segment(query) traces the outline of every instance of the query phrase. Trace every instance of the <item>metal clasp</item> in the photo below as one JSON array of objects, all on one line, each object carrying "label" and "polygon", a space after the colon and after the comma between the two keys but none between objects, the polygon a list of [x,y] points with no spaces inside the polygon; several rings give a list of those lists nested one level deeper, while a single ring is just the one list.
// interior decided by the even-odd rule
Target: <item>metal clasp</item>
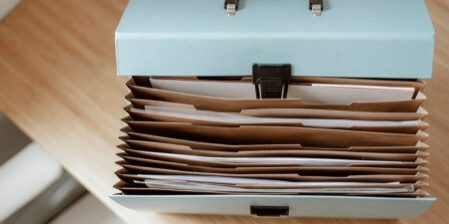
[{"label": "metal clasp", "polygon": [[239,7],[239,0],[225,0],[224,7],[228,16],[234,16],[236,13]]},{"label": "metal clasp", "polygon": [[311,10],[313,15],[316,16],[320,16],[324,8],[323,0],[309,0],[309,10]]}]

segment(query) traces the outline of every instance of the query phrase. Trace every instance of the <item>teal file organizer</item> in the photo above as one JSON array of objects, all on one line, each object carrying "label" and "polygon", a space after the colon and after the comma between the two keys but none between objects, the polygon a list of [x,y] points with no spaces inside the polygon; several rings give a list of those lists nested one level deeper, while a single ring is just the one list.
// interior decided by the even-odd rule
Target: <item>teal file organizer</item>
[{"label": "teal file organizer", "polygon": [[[237,14],[229,17],[223,7],[223,0],[130,0],[116,31],[116,49],[117,71],[119,76],[239,76],[252,74],[252,64],[291,64],[293,75],[302,76],[402,79],[425,79],[431,77],[434,48],[434,31],[423,0],[326,0],[320,16],[314,16],[308,6],[309,0],[241,0]],[[163,212],[207,214],[247,215],[252,213],[253,206],[271,206],[274,215],[285,207],[289,208],[288,216],[312,217],[393,218],[410,218],[419,216],[434,203],[435,198],[403,198],[327,196],[205,195],[129,195],[115,194],[110,197],[118,203],[133,209]]]}]

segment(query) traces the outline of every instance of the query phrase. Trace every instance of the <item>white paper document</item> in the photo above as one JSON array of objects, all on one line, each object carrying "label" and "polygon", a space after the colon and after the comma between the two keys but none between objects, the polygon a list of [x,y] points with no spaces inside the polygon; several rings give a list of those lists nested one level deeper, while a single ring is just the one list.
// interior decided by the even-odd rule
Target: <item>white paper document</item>
[{"label": "white paper document", "polygon": [[294,181],[274,180],[265,179],[247,178],[234,177],[212,176],[181,175],[160,175],[142,174],[138,174],[139,177],[155,180],[170,180],[198,182],[215,183],[221,184],[240,185],[251,185],[255,186],[264,185],[290,187],[308,187],[312,186],[319,187],[328,187],[349,186],[353,187],[358,186],[363,186],[379,184],[384,184],[393,185],[401,183],[399,182],[315,182],[311,181],[303,182]]},{"label": "white paper document", "polygon": [[[287,98],[297,98],[309,103],[332,104],[349,104],[357,102],[374,102],[395,101],[408,100],[412,99],[415,91],[413,87],[376,86],[370,85],[327,84],[316,83],[310,84],[290,84],[288,88],[288,93]],[[217,81],[195,80],[172,80],[152,78],[150,80],[153,88],[175,91],[183,93],[212,97],[233,98],[240,98],[255,99],[256,95],[254,86],[251,82],[235,81]]]},{"label": "white paper document", "polygon": [[149,180],[144,181],[147,187],[160,188],[168,190],[172,190],[197,191],[236,193],[273,193],[296,194],[343,194],[374,194],[397,193],[410,193],[414,192],[413,185],[408,185],[403,187],[395,188],[380,187],[376,188],[352,188],[348,187],[340,188],[302,188],[296,189],[292,188],[284,189],[277,189],[279,188],[272,189],[268,188],[262,189],[246,188],[226,186],[212,184],[202,183],[183,182],[171,181]]},{"label": "white paper document", "polygon": [[335,128],[369,127],[405,127],[416,126],[420,124],[420,120],[402,121],[379,121],[359,120],[337,119],[322,119],[300,118],[270,118],[246,116],[235,113],[228,113],[178,108],[151,106],[145,106],[145,110],[135,108],[131,108],[131,111],[136,112],[144,112],[150,114],[174,118],[188,119],[200,122],[216,123],[238,125],[264,124],[267,125],[300,125],[308,127]]},{"label": "white paper document", "polygon": [[156,157],[161,157],[186,160],[200,162],[213,162],[230,163],[237,164],[241,163],[246,164],[270,164],[283,165],[296,164],[302,166],[350,166],[353,164],[362,164],[366,165],[375,164],[400,164],[404,162],[398,161],[368,160],[337,159],[317,158],[310,158],[288,157],[215,157],[201,156],[181,154],[167,153],[153,152],[143,151],[140,153]]},{"label": "white paper document", "polygon": [[412,193],[415,189],[413,184],[406,184],[399,185],[399,182],[378,183],[360,182],[295,182],[287,181],[265,180],[250,178],[239,178],[211,176],[175,175],[139,175],[139,177],[146,178],[142,181],[135,181],[135,183],[144,184],[148,187],[170,190],[178,190],[216,192],[243,193],[285,193],[289,194],[304,193],[348,194],[368,194],[391,193]]}]

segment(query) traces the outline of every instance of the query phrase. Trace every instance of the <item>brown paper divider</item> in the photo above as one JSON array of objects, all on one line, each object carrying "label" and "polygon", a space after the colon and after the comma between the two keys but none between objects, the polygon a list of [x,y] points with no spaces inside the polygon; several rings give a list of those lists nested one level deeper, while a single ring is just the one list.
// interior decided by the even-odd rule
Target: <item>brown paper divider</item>
[{"label": "brown paper divider", "polygon": [[[239,184],[235,185],[231,184],[222,184],[214,183],[212,184],[216,186],[238,187],[250,190],[253,189],[268,189],[266,188],[275,189],[300,189],[323,188],[331,189],[352,188],[361,188],[359,189],[368,188],[389,188],[391,189],[407,187],[413,187],[414,189],[414,184],[397,184],[393,185],[389,184],[374,184],[354,186],[349,185],[329,186],[321,185],[317,185],[301,186],[301,187],[290,185],[290,186],[268,185],[263,185]],[[154,179],[149,178],[144,178],[140,179],[136,179],[135,181],[153,180]],[[206,184],[209,182],[203,182],[187,181],[185,182],[196,183],[206,183]],[[177,182],[176,180],[172,180],[173,182]],[[158,180],[159,179],[155,179],[154,180]]]},{"label": "brown paper divider", "polygon": [[[338,185],[330,186],[325,184],[307,185],[302,186],[294,185],[277,185],[245,184],[232,184],[218,183],[214,183],[215,185],[222,186],[232,186],[245,188],[250,189],[262,189],[266,188],[279,189],[299,189],[322,188],[335,188],[333,189],[343,188],[354,187],[354,185]],[[417,181],[416,183],[405,183],[407,184],[401,183],[397,184],[379,183],[373,183],[361,185],[358,185],[357,188],[400,188],[412,185],[414,189],[419,189],[424,186],[427,186],[428,184],[421,181]],[[134,174],[129,174],[122,171],[115,174],[123,181],[131,184],[137,181],[141,181],[149,180],[153,179],[142,176]],[[209,183],[211,182],[188,181],[184,182],[199,183]],[[159,180],[158,178],[153,180]]]},{"label": "brown paper divider", "polygon": [[[342,110],[320,109],[298,108],[270,108],[248,109],[242,110],[239,114],[248,116],[261,117],[293,118],[314,118],[337,119],[367,120],[392,121],[422,120],[429,114],[422,106],[416,112],[375,112],[353,111]],[[136,98],[130,93],[125,97],[134,107],[142,109],[146,106],[158,106],[176,108],[181,108],[193,110],[197,110],[193,105],[154,100],[142,99]]]},{"label": "brown paper divider", "polygon": [[[152,121],[175,122],[188,122],[193,124],[204,125],[226,126],[233,127],[237,127],[241,125],[252,126],[286,126],[307,127],[301,123],[294,122],[288,123],[258,123],[244,124],[242,123],[238,124],[230,122],[207,121],[205,120],[184,118],[167,115],[155,114],[148,111],[139,111],[133,110],[132,111],[133,107],[128,106],[123,109],[136,121]],[[370,126],[363,126],[341,127],[342,128],[334,127],[324,127],[322,128],[332,129],[355,130],[367,131],[378,132],[401,133],[412,134],[416,134],[420,130],[424,130],[428,128],[428,124],[420,120],[417,125],[399,126],[378,126],[374,127]],[[312,126],[306,126],[309,127],[314,127]]]},{"label": "brown paper divider", "polygon": [[395,80],[387,79],[389,80],[369,79],[361,79],[341,78],[331,77],[333,78],[319,77],[293,77],[292,80],[293,83],[315,83],[338,84],[361,85],[386,86],[395,87],[411,87],[415,88],[414,98],[420,92],[425,88],[425,82],[421,80],[403,81],[405,80]]},{"label": "brown paper divider", "polygon": [[[176,158],[168,156],[150,152],[142,152],[142,151],[123,148],[122,150],[129,154],[138,157],[166,161],[175,162],[193,165],[211,167],[233,167],[231,168],[240,167],[296,167],[300,164],[296,163],[281,164],[271,163],[239,163],[216,161],[202,161],[194,160],[186,158]],[[419,157],[416,161],[412,161],[408,162],[401,161],[391,162],[392,161],[370,163],[370,164],[365,163],[361,162],[360,163],[354,162],[345,167],[370,167],[409,168],[414,168],[418,166],[422,166],[427,165],[426,161]]]},{"label": "brown paper divider", "polygon": [[322,196],[320,195],[333,196],[359,196],[382,197],[386,198],[390,197],[399,198],[410,198],[425,197],[430,195],[424,192],[408,193],[396,193],[374,194],[337,194],[307,193],[308,194],[303,193],[299,194],[287,193],[245,193],[208,191],[199,191],[193,190],[191,191],[187,190],[175,189],[157,188],[153,187],[149,188],[132,188],[122,187],[117,189],[128,195],[158,195],[162,192],[169,195],[189,195],[193,194],[198,195],[293,195],[291,196],[298,195],[317,195]]},{"label": "brown paper divider", "polygon": [[425,120],[429,114],[427,110],[423,107],[421,107],[423,106],[419,107],[416,113],[419,114],[421,115],[419,116],[423,116],[419,119],[421,120]]},{"label": "brown paper divider", "polygon": [[345,185],[334,186],[318,185],[311,185],[302,187],[288,186],[266,185],[260,185],[244,184],[228,185],[224,184],[224,186],[234,186],[249,189],[262,189],[266,188],[277,189],[298,189],[319,188],[332,188],[336,189],[341,188],[378,188],[400,188],[410,186],[412,185],[414,189],[417,189],[417,184],[397,184],[393,185],[389,184],[370,184],[357,186]]},{"label": "brown paper divider", "polygon": [[422,90],[425,86],[424,81],[418,80],[414,81],[394,80],[390,79],[386,80],[374,79],[364,79],[342,78],[334,77],[330,78],[324,77],[292,77],[292,83],[316,83],[337,84],[360,85],[386,86],[393,87],[412,87],[418,90]]},{"label": "brown paper divider", "polygon": [[[174,195],[175,192],[171,191],[161,190],[152,189],[145,186],[145,185],[129,183],[121,180],[120,181],[116,183],[113,187],[116,189],[120,190],[124,195],[161,195],[161,196],[165,195],[169,196],[170,195]],[[198,195],[202,193],[195,193],[183,192],[182,195]],[[180,192],[175,194],[180,195]]]},{"label": "brown paper divider", "polygon": [[219,111],[232,111],[237,112],[243,109],[254,108],[297,108],[302,106],[302,101],[297,99],[286,99],[282,100],[278,99],[266,99],[262,100],[252,99],[237,99],[215,98],[186,94],[163,90],[132,85],[128,85],[132,92],[137,98],[150,99],[162,101],[166,101],[194,105],[196,108],[210,110],[214,108]]},{"label": "brown paper divider", "polygon": [[369,152],[398,153],[407,153],[421,151],[426,151],[429,147],[428,145],[420,141],[415,145],[413,146],[387,146],[381,147],[383,146],[378,147],[360,146],[349,147],[350,151]]},{"label": "brown paper divider", "polygon": [[[118,171],[117,170],[116,175],[122,180],[113,186],[120,190],[124,193],[141,194],[158,194],[162,195],[167,194],[179,194],[183,192],[166,192],[156,191],[147,187],[146,185],[142,184],[138,184],[134,183],[134,180],[145,180],[146,178],[139,176],[135,174],[130,174],[126,169],[122,169]],[[388,197],[390,196],[393,197],[425,197],[429,195],[428,193],[419,189],[422,187],[428,186],[429,183],[419,180],[414,183],[412,183],[415,187],[416,191],[412,193],[401,193],[385,195],[374,195],[382,197],[384,196]],[[197,194],[200,192],[196,191],[188,194]],[[127,191],[132,190],[128,192],[124,192],[123,190]]]},{"label": "brown paper divider", "polygon": [[132,138],[131,139],[169,143],[181,145],[185,145],[191,147],[205,150],[224,151],[242,151],[265,150],[302,150],[303,147],[299,144],[262,144],[240,145],[234,145],[205,142],[194,141],[182,139],[153,135],[140,133],[136,132],[132,132],[131,129],[125,130],[123,131],[130,137],[121,137],[121,141]]},{"label": "brown paper divider", "polygon": [[[212,167],[189,165],[189,164],[166,161],[150,159],[129,155],[126,153],[119,153],[118,155],[128,164],[141,166],[166,168],[190,171],[216,173],[236,173],[245,174],[256,173],[263,174],[286,173],[295,173],[303,175],[319,174],[323,175],[325,174],[329,175],[344,174],[348,175],[351,174],[403,174],[412,175],[419,172],[426,173],[429,171],[426,167],[419,166],[415,168],[396,168],[374,167],[303,167],[299,166],[285,167],[244,167],[226,168]],[[119,166],[120,162],[118,162]]]},{"label": "brown paper divider", "polygon": [[424,151],[428,149],[428,145],[419,141],[415,146],[376,146],[372,147],[368,146],[356,146],[345,148],[332,148],[310,147],[303,147],[299,144],[276,144],[254,145],[237,145],[221,144],[206,142],[201,142],[153,135],[133,132],[128,127],[122,130],[129,136],[119,138],[123,141],[129,139],[158,142],[175,144],[179,145],[183,145],[198,149],[218,151],[250,151],[255,150],[259,151],[266,150],[317,150],[340,151],[369,152],[394,153],[414,153],[418,151]]},{"label": "brown paper divider", "polygon": [[[413,87],[418,91],[424,89],[426,83],[422,80],[398,80],[388,79],[384,80],[378,79],[360,79],[350,78],[328,77],[314,77],[296,76],[291,77],[291,81],[293,84],[310,83],[340,84],[355,85],[365,85],[378,86],[401,87]],[[242,76],[240,77],[234,77],[230,79],[219,80],[225,82],[252,82],[252,76]],[[152,76],[152,78],[162,79],[167,80],[200,80],[199,78],[194,76],[186,77],[185,76],[181,77],[162,77]],[[201,79],[201,81],[207,82],[208,80]],[[213,81],[217,81],[217,79],[209,79]],[[149,80],[149,76],[145,78]],[[145,87],[150,85],[146,84]]]},{"label": "brown paper divider", "polygon": [[136,85],[143,86],[151,87],[150,77],[148,76],[132,76],[131,80],[132,80]]},{"label": "brown paper divider", "polygon": [[357,130],[364,131],[379,132],[394,133],[415,134],[419,131],[424,131],[428,128],[429,124],[423,121],[419,121],[417,125],[403,126],[380,126],[376,127],[362,126],[354,126],[345,130]]},{"label": "brown paper divider", "polygon": [[[382,193],[367,193],[369,192],[363,193],[364,192],[356,193],[349,193],[341,192],[337,193],[323,192],[306,192],[302,193],[284,192],[276,192],[272,191],[262,192],[251,192],[251,190],[258,190],[269,189],[267,188],[245,188],[248,192],[221,191],[211,190],[184,189],[180,189],[167,187],[157,186],[148,186],[149,189],[160,189],[160,190],[164,189],[169,191],[180,192],[182,191],[193,192],[218,193],[223,194],[258,194],[281,195],[387,195],[392,194],[388,192]],[[313,188],[293,188],[296,189],[300,189],[304,190],[311,189]],[[339,188],[334,188],[322,187],[322,189],[337,189]],[[396,194],[409,194],[411,193],[407,193],[403,192],[405,193],[393,193]],[[271,189],[278,190],[278,188],[269,188]],[[291,188],[286,188],[291,190],[293,189]],[[360,188],[361,191],[364,188]],[[360,187],[355,187],[358,188]]]},{"label": "brown paper divider", "polygon": [[379,102],[373,102],[361,103],[357,102],[347,105],[336,105],[310,104],[298,99],[230,99],[214,97],[208,97],[163,90],[135,85],[133,80],[130,80],[127,84],[134,96],[138,98],[173,102],[193,105],[198,109],[228,112],[239,112],[245,109],[270,108],[302,108],[325,109],[361,111],[392,112],[416,112],[425,100],[426,99],[425,95],[419,92],[414,100]]},{"label": "brown paper divider", "polygon": [[124,164],[120,165],[131,173],[138,174],[155,174],[178,175],[188,175],[211,176],[238,177],[258,178],[263,179],[279,180],[302,181],[346,181],[369,182],[392,182],[397,181],[403,183],[414,183],[419,180],[423,180],[428,179],[428,175],[420,173],[413,175],[388,175],[384,174],[378,175],[360,175],[338,176],[339,177],[331,176],[303,176],[295,174],[237,174],[215,173],[197,172],[176,170],[170,169],[147,167]]},{"label": "brown paper divider", "polygon": [[226,127],[222,127],[195,125],[189,123],[171,122],[133,121],[129,119],[123,119],[133,131],[142,133],[160,135],[191,140],[231,144],[300,144],[304,146],[323,147],[349,147],[357,145],[360,146],[414,146],[420,141],[424,140],[429,136],[423,132],[419,132],[415,135],[359,131],[330,129],[293,127],[254,126]]},{"label": "brown paper divider", "polygon": [[[258,163],[260,164],[248,163],[235,163],[215,161],[201,161],[191,160],[184,158],[175,158],[169,157],[162,155],[150,153],[142,153],[141,151],[135,150],[125,149],[121,149],[131,155],[155,160],[174,162],[187,164],[192,165],[208,167],[226,167],[230,168],[241,167],[296,167],[299,165],[296,163],[288,164]],[[415,163],[413,163],[414,167],[416,167]],[[411,165],[410,163],[406,165]]]},{"label": "brown paper divider", "polygon": [[187,109],[196,110],[196,109],[193,105],[178,103],[164,101],[145,99],[135,98],[135,96],[131,93],[130,93],[124,98],[131,103],[134,107],[144,109],[145,106],[158,106],[176,108],[183,108]]},{"label": "brown paper divider", "polygon": [[[428,161],[422,158],[418,158],[413,162],[403,162],[399,164],[383,163],[370,164],[370,167],[398,167],[396,168],[403,167],[413,167],[422,166],[426,166],[430,163]],[[366,166],[366,164],[354,162],[354,163],[351,164],[351,166],[356,167],[363,166],[361,167]]]},{"label": "brown paper divider", "polygon": [[[114,187],[122,192],[127,195],[189,195],[322,195],[331,196],[335,194],[294,194],[276,193],[278,194],[270,193],[234,193],[211,191],[212,192],[200,191],[192,191],[172,190],[160,188],[151,188],[144,185],[140,185],[127,183],[123,181],[119,181]],[[395,193],[373,194],[348,194],[345,196],[362,196],[385,197],[393,197],[397,198],[399,197],[406,198],[410,198],[425,197],[429,195],[426,191],[418,190],[412,193]]]},{"label": "brown paper divider", "polygon": [[[249,116],[260,117],[292,118],[315,118],[338,119],[368,120],[381,121],[398,121],[417,120],[421,120],[425,118],[428,114],[421,106],[417,112],[371,112],[357,111],[335,110],[318,109],[298,108],[282,108],[274,109],[268,108],[254,109],[250,109],[242,110],[240,114]],[[135,99],[138,101],[142,101],[140,105],[145,106],[145,100]],[[149,103],[148,101],[148,106],[153,106]]]},{"label": "brown paper divider", "polygon": [[215,157],[305,157],[328,158],[341,158],[350,159],[373,160],[409,161],[414,161],[419,157],[424,158],[428,156],[428,153],[419,151],[415,153],[373,153],[359,152],[337,151],[302,150],[273,150],[251,151],[239,151],[235,152],[223,151],[215,151],[195,149],[188,146],[165,143],[134,140],[124,140],[128,145],[122,145],[118,148],[125,148],[143,151],[147,151],[171,153],[191,155]]}]

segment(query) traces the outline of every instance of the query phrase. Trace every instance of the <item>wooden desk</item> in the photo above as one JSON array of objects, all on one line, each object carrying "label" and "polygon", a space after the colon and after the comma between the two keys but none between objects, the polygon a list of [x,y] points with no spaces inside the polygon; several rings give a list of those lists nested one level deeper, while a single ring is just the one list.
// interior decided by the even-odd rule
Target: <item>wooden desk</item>
[{"label": "wooden desk", "polygon": [[[68,0],[25,0],[7,19],[0,23],[0,109],[30,136],[45,148],[73,175],[91,192],[123,219],[131,223],[263,223],[272,223],[274,220],[256,219],[245,217],[217,216],[174,215],[132,211],[112,202],[107,196],[113,192],[112,186],[117,180],[113,173],[119,167],[115,165],[119,131],[125,125],[119,120],[126,115],[121,108],[127,104],[123,98],[127,92],[124,84],[126,79],[116,77],[114,54],[114,31],[127,1],[85,0],[72,1]],[[430,100],[425,104],[431,115],[427,120],[432,125],[429,129],[431,150],[432,191],[439,201],[428,212],[417,220],[398,221],[402,223],[449,223],[449,172],[449,74],[449,2],[445,0],[428,0],[437,33],[437,45],[434,72],[434,78],[428,82],[427,93]],[[328,223],[386,223],[386,221],[327,219],[289,219],[277,221],[284,223],[320,223],[324,221]]]}]

